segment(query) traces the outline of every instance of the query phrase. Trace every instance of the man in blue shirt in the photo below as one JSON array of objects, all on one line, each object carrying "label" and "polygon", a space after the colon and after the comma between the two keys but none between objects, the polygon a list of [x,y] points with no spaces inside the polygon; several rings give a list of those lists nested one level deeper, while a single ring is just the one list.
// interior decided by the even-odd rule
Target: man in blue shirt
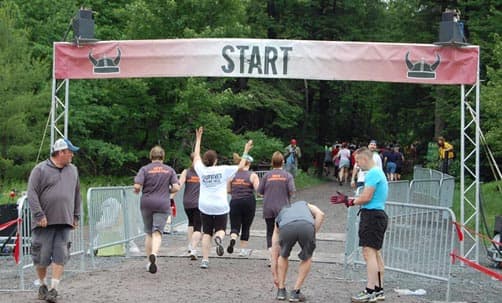
[{"label": "man in blue shirt", "polygon": [[385,211],[385,204],[388,193],[388,185],[386,177],[383,171],[378,167],[373,159],[373,152],[367,148],[364,147],[359,149],[355,153],[355,159],[359,167],[363,170],[367,171],[365,178],[364,189],[362,193],[353,200],[348,201],[347,206],[357,205],[361,205],[359,232],[359,245],[363,250],[363,254],[367,267],[367,285],[365,290],[352,298],[352,302],[373,302],[384,299],[383,286],[382,282],[383,278],[384,266],[381,250],[388,221]]}]

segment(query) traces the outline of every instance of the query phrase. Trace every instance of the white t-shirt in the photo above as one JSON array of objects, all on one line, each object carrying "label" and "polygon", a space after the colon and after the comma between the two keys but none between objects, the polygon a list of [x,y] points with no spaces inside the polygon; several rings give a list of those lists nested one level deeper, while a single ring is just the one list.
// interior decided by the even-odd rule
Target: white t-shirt
[{"label": "white t-shirt", "polygon": [[200,179],[199,210],[203,213],[209,215],[220,215],[228,213],[230,209],[227,198],[227,183],[229,179],[233,178],[238,169],[237,165],[230,166],[226,165],[206,167],[201,161],[197,161],[194,165],[195,170]]},{"label": "white t-shirt", "polygon": [[373,159],[375,163],[376,166],[383,170],[382,160],[380,156],[377,152],[373,152]]}]

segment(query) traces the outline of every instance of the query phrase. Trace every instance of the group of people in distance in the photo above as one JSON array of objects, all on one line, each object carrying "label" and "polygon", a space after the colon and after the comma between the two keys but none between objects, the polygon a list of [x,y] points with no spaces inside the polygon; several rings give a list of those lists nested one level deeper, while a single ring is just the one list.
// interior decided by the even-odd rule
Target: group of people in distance
[{"label": "group of people in distance", "polygon": [[[171,211],[169,200],[185,185],[183,203],[188,219],[188,255],[191,260],[198,260],[197,247],[201,241],[202,254],[201,269],[209,268],[209,257],[211,246],[215,244],[217,256],[223,256],[225,249],[223,245],[226,233],[227,219],[230,213],[230,239],[226,248],[227,253],[232,254],[239,238],[240,256],[247,257],[252,252],[248,247],[249,234],[256,208],[256,194],[263,196],[263,214],[266,224],[266,244],[270,254],[270,264],[273,281],[277,289],[276,300],[304,301],[305,297],[300,290],[310,270],[315,246],[315,235],[319,231],[325,215],[318,207],[305,201],[292,202],[296,189],[293,175],[284,169],[285,159],[283,154],[277,150],[272,156],[271,169],[261,179],[249,169],[253,159],[249,153],[253,146],[251,139],[245,144],[242,155],[234,154],[235,165],[218,165],[218,156],[214,150],[207,150],[201,157],[201,144],[204,130],[201,126],[195,132],[196,141],[192,156],[192,166],[182,172],[179,179],[174,169],[164,163],[165,151],[158,145],[150,150],[150,163],[140,168],[134,179],[134,193],[141,193],[140,208],[143,219],[145,236],[146,270],[153,274],[158,271],[158,257],[165,225]],[[54,303],[59,295],[57,291],[69,253],[69,232],[79,225],[81,200],[79,176],[76,168],[71,162],[74,153],[80,149],[64,138],[56,141],[52,147],[51,157],[34,168],[30,175],[27,197],[33,217],[32,257],[40,283],[38,298]],[[372,302],[383,299],[383,260],[380,253],[387,224],[387,217],[384,210],[388,190],[386,177],[377,162],[380,158],[371,148],[372,142],[369,148],[360,148],[354,152],[356,164],[364,174],[364,188],[361,194],[353,199],[341,194],[330,197],[333,204],[344,203],[347,207],[361,205],[359,236],[367,266],[367,288],[352,298],[352,302]],[[285,285],[289,254],[296,243],[300,246],[298,275],[292,290],[288,293]],[[47,278],[47,268],[52,262],[52,277],[50,287]],[[230,204],[226,198],[231,193]]]},{"label": "group of people in distance", "polygon": [[[333,175],[336,179],[340,186],[351,183],[352,188],[357,183],[355,177],[359,171],[355,160],[354,153],[360,147],[356,147],[356,145],[348,142],[343,142],[340,144],[336,143],[331,146],[325,145],[324,150],[324,154],[323,171],[326,176]],[[386,145],[378,148],[375,140],[371,140],[368,146],[372,151],[376,151],[380,158],[377,164],[382,167],[389,181],[395,181],[400,180],[404,164],[404,156],[400,149],[399,145],[395,143]],[[331,167],[333,167],[333,172],[331,173]],[[352,175],[352,179],[348,178]]]}]

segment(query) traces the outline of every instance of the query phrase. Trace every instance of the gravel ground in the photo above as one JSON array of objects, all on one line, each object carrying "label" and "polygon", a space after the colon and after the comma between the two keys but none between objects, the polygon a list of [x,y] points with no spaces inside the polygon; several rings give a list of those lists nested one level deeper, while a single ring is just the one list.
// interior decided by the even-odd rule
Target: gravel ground
[{"label": "gravel ground", "polygon": [[[60,302],[209,302],[229,303],[234,302],[278,302],[274,299],[276,291],[273,287],[270,271],[267,265],[265,241],[263,234],[265,227],[264,221],[261,217],[261,209],[257,209],[250,245],[254,250],[249,260],[226,254],[222,257],[215,257],[212,251],[209,270],[199,269],[200,261],[190,261],[186,256],[184,235],[180,233],[166,236],[158,262],[159,270],[155,276],[145,271],[145,257],[98,257],[95,269],[88,265],[86,272],[67,272],[60,286]],[[345,270],[343,264],[343,241],[329,238],[317,242],[318,246],[310,275],[305,282],[302,290],[307,297],[307,302],[350,302],[350,297],[365,287],[365,268],[361,266]],[[407,303],[445,301],[446,283],[388,271],[385,276],[386,302],[400,302]],[[451,300],[465,302],[501,302],[502,283],[466,267],[455,266],[452,280]],[[298,192],[296,200],[304,199],[317,205],[326,213],[326,220],[319,234],[327,235],[344,233],[347,210],[343,207],[333,207],[328,200],[329,195],[339,188],[349,193],[349,187],[341,187],[332,183],[328,183]],[[36,299],[36,288],[29,282],[28,291],[0,292],[0,303],[42,302]],[[287,287],[292,288],[298,267],[296,259],[292,258],[288,274]],[[393,290],[398,289],[425,289],[427,294],[422,296],[400,295]],[[8,288],[13,280],[2,272],[0,289]],[[25,271],[27,281],[33,281],[35,277],[32,268]],[[322,257],[331,255],[341,256],[342,263],[339,258]],[[70,262],[78,263],[78,258],[74,258]],[[0,266],[4,266],[5,262],[0,261]],[[90,264],[88,256],[85,264]]]}]

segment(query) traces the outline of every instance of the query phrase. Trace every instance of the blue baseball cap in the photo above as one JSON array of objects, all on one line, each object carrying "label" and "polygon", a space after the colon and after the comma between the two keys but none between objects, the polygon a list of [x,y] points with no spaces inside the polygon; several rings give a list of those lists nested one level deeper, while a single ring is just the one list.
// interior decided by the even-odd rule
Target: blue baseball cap
[{"label": "blue baseball cap", "polygon": [[63,150],[67,149],[73,152],[77,152],[80,148],[76,146],[73,145],[69,139],[64,138],[60,138],[54,142],[52,149],[52,152]]}]

